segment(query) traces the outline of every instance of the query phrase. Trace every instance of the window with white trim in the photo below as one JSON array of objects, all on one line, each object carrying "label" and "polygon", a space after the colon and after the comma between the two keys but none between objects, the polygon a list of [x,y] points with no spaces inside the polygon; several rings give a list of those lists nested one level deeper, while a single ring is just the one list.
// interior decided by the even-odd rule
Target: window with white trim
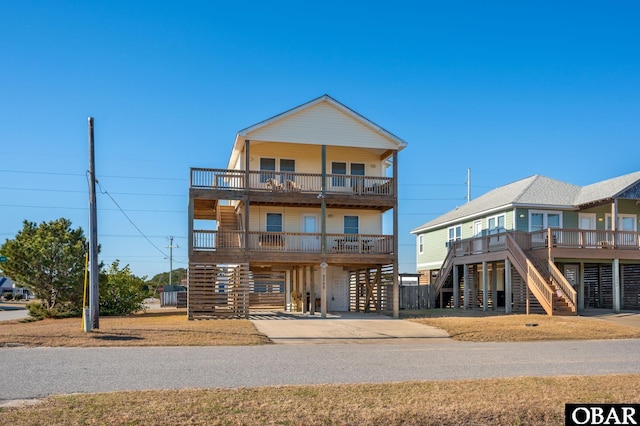
[{"label": "window with white trim", "polygon": [[460,225],[456,225],[458,226],[449,227],[448,230],[448,238],[447,247],[451,247],[452,243],[456,241],[461,240],[461,233],[462,226]]},{"label": "window with white trim", "polygon": [[276,158],[260,158],[260,183],[264,183],[271,179],[275,177],[275,173],[267,173],[276,171]]},{"label": "window with white trim", "polygon": [[424,235],[419,235],[418,238],[418,250],[420,254],[423,254],[424,252],[424,240],[423,242]]},{"label": "window with white trim", "polygon": [[[636,232],[637,228],[637,219],[636,221],[637,216],[634,214],[618,214],[617,226],[616,229],[620,231],[629,231]],[[606,230],[612,230],[611,223],[611,214],[605,214],[606,220]]]},{"label": "window with white trim", "polygon": [[487,218],[487,234],[495,234],[500,233],[505,231],[505,214],[502,214]]},{"label": "window with white trim", "polygon": [[359,220],[358,216],[344,216],[344,233],[347,234],[358,234],[359,232]]},{"label": "window with white trim", "polygon": [[529,231],[531,232],[540,231],[547,228],[562,228],[562,216],[561,212],[553,211],[529,211]]},{"label": "window with white trim", "polygon": [[283,224],[282,219],[282,213],[266,213],[266,232],[282,232],[283,229],[282,224]]},{"label": "window with white trim", "polygon": [[347,171],[347,163],[343,162],[331,162],[331,171],[332,177],[332,181],[331,185],[335,187],[342,187],[346,186],[346,178],[341,176],[334,176],[337,175],[345,175],[346,177]]}]

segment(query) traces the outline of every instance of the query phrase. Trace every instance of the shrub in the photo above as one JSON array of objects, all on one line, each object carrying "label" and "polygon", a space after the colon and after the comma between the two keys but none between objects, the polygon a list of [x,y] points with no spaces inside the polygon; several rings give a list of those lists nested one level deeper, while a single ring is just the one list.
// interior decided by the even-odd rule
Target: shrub
[{"label": "shrub", "polygon": [[54,308],[47,309],[43,303],[39,302],[31,302],[26,305],[29,312],[29,315],[33,318],[39,320],[47,318],[52,318],[56,319],[63,318],[77,317],[81,316],[81,311],[76,310],[72,309],[63,309],[61,310]]}]

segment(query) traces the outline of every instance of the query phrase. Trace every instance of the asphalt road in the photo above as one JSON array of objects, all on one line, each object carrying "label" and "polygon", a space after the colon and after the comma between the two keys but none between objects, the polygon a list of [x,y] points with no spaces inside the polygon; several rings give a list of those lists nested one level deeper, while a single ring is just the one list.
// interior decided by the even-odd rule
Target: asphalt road
[{"label": "asphalt road", "polygon": [[0,358],[5,366],[11,366],[0,380],[0,401],[37,398],[55,394],[102,392],[125,390],[199,388],[228,388],[296,384],[352,383],[489,378],[528,376],[595,375],[618,373],[640,373],[640,339],[627,340],[506,343],[473,343],[457,342],[446,339],[419,340],[415,342],[386,345],[375,344],[271,345],[248,347],[130,347],[108,348],[32,348],[16,347],[0,348]]}]

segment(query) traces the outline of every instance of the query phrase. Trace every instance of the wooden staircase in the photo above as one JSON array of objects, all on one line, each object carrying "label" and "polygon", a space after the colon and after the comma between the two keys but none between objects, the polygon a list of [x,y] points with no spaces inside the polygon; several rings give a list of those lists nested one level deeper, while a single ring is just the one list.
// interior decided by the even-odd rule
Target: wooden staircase
[{"label": "wooden staircase", "polygon": [[228,249],[238,249],[242,248],[239,231],[241,231],[239,216],[236,214],[234,206],[218,206],[217,228],[216,247]]},{"label": "wooden staircase", "polygon": [[[524,252],[513,236],[507,233],[506,246],[507,256],[520,275],[525,281],[527,286],[541,306],[548,315],[577,315],[577,300],[576,293],[553,263],[547,259],[535,258]],[[453,253],[456,247],[452,245],[434,283],[434,300],[438,296],[451,274],[453,265]],[[448,304],[453,301],[448,300]]]},{"label": "wooden staircase", "polygon": [[552,304],[553,310],[553,315],[564,316],[572,316],[576,315],[576,311],[572,308],[570,303],[563,294],[561,289],[555,282],[549,269],[547,259],[535,258],[531,256],[527,255],[529,259],[535,266],[538,271],[542,276],[553,291],[553,300]]}]

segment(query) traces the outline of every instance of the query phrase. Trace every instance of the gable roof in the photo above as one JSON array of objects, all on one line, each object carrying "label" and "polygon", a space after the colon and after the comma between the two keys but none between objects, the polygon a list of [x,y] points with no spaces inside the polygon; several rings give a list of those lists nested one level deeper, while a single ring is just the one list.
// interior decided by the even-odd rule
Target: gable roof
[{"label": "gable roof", "polygon": [[[344,132],[346,128],[350,127],[353,133],[358,133],[366,135],[371,144],[370,148],[376,148],[384,152],[388,150],[401,150],[408,145],[405,141],[329,96],[325,94],[308,102],[241,130],[237,134],[229,163],[229,167],[236,163],[239,154],[243,149],[245,140],[319,144],[326,144],[330,141],[335,145],[341,145],[345,139]],[[326,126],[326,121],[335,122],[337,126]]]},{"label": "gable roof", "polygon": [[412,230],[414,234],[460,221],[462,219],[469,219],[485,215],[495,211],[511,207],[530,207],[551,208],[569,210],[577,210],[580,206],[602,202],[616,197],[635,185],[640,185],[640,171],[582,187],[539,175],[535,175],[492,190],[468,203],[457,208]]},{"label": "gable roof", "polygon": [[583,187],[579,195],[576,199],[575,204],[579,206],[589,204],[596,203],[605,200],[611,199],[621,195],[626,191],[634,186],[640,185],[640,171],[636,172],[599,182]]}]

